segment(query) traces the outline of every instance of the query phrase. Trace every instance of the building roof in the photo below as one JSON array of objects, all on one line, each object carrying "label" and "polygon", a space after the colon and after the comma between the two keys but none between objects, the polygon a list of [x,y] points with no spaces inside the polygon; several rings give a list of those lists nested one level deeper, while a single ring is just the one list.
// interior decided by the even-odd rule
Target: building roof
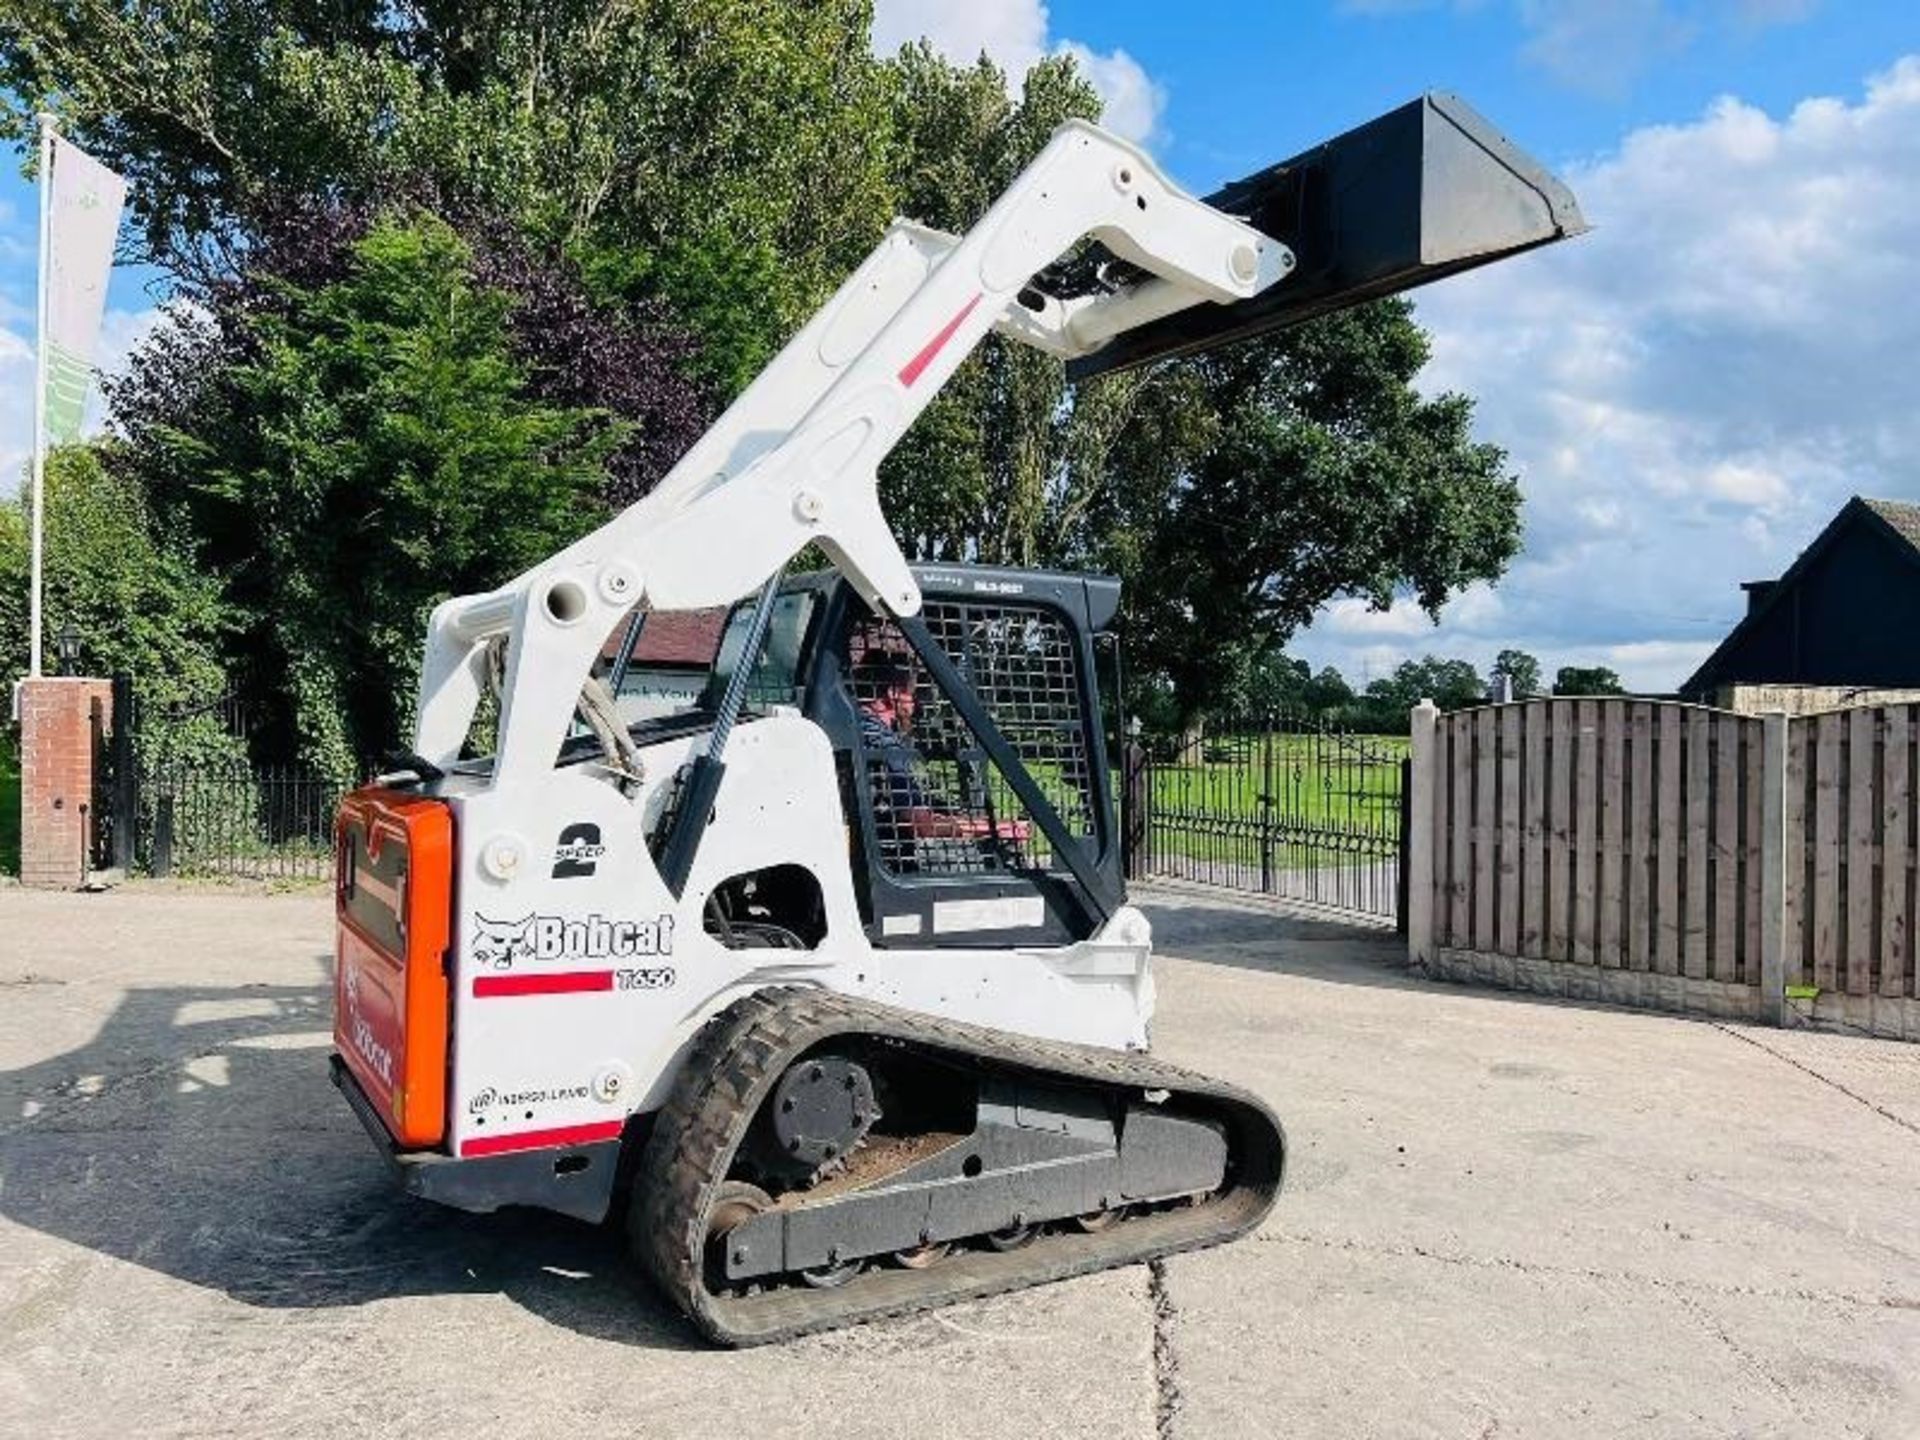
[{"label": "building roof", "polygon": [[1884,521],[1901,538],[1920,554],[1920,504],[1862,497],[1857,501]]},{"label": "building roof", "polygon": [[[1722,663],[1750,633],[1754,632],[1777,605],[1783,604],[1804,572],[1852,525],[1863,522],[1894,543],[1907,557],[1920,567],[1920,504],[1855,496],[1848,502],[1771,586],[1756,596],[1747,613],[1680,688],[1681,695],[1697,694],[1714,684]],[[1767,582],[1746,582],[1742,587],[1752,593]]]},{"label": "building roof", "polygon": [[[728,612],[726,606],[696,611],[657,611],[648,614],[630,658],[629,664],[639,666],[678,666],[704,668],[711,666]],[[628,623],[624,621],[610,636],[601,654],[608,659],[616,658],[628,632]]]}]

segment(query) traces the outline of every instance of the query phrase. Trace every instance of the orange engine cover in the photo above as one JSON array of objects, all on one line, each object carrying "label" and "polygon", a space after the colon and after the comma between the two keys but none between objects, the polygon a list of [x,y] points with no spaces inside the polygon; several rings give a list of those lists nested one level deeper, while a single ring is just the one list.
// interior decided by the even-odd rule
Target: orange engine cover
[{"label": "orange engine cover", "polygon": [[452,816],[444,802],[371,786],[351,793],[343,802],[336,825],[336,967],[334,1040],[337,1049],[401,1146],[417,1148],[437,1145],[445,1137],[449,1034],[449,986],[446,968],[451,926]]}]

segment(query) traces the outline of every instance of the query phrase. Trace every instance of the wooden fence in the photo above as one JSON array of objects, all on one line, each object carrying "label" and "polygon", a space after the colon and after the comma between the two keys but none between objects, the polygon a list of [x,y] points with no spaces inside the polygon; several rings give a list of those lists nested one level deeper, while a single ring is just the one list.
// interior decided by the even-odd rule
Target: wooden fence
[{"label": "wooden fence", "polygon": [[1440,715],[1425,704],[1414,715],[1407,928],[1413,962],[1434,973],[1582,997],[1787,1022],[1801,1018],[1920,1040],[1920,992],[1910,935],[1915,908],[1917,708],[1900,704],[1801,717],[1751,716],[1666,702],[1603,698],[1538,700]]}]

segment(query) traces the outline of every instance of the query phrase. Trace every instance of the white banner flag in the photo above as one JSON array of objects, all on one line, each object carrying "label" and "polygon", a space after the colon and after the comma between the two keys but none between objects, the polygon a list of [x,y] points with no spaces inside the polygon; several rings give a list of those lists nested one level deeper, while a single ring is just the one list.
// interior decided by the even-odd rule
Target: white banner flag
[{"label": "white banner flag", "polygon": [[47,440],[54,445],[79,439],[126,185],[122,178],[55,134],[51,141],[46,255],[45,408]]},{"label": "white banner flag", "polygon": [[48,445],[70,443],[79,439],[126,186],[123,179],[53,133],[53,116],[41,115],[39,350],[31,518],[29,675],[41,676],[45,476],[45,455]]}]

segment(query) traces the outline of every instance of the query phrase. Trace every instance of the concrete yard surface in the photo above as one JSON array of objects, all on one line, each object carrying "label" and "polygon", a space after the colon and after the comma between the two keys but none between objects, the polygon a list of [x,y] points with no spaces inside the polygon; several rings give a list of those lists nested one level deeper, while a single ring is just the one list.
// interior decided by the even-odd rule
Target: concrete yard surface
[{"label": "concrete yard surface", "polygon": [[1920,1436],[1920,1046],[1666,1018],[1428,983],[1406,975],[1393,935],[1184,893],[1143,894],[1161,953],[1158,1051],[1261,1092],[1288,1123],[1289,1187],[1259,1234],[1235,1245],[887,1323],[738,1354],[706,1348],[630,1274],[615,1233],[534,1212],[465,1216],[401,1197],[327,1077],[331,921],[327,896],[130,887],[100,896],[0,890],[0,1435],[106,1435],[843,1437],[1670,1436]]}]

